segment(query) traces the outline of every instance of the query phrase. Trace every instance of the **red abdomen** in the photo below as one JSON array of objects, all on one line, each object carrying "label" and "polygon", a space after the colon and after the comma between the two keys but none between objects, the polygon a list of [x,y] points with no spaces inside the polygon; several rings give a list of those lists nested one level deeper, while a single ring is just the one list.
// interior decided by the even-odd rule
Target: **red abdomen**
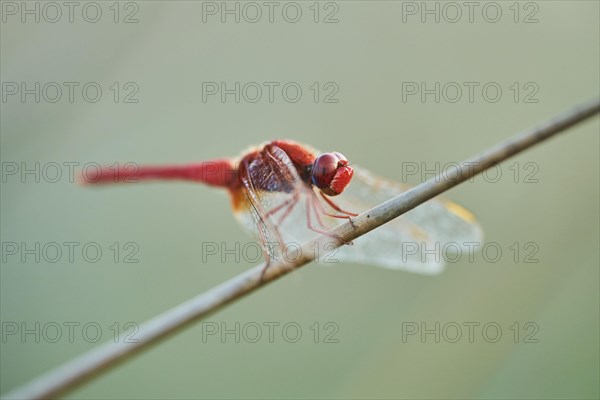
[{"label": "red abdomen", "polygon": [[236,185],[238,181],[237,170],[234,163],[230,160],[226,159],[218,159],[194,164],[163,166],[144,166],[140,167],[135,164],[131,163],[116,168],[110,167],[105,167],[96,172],[90,172],[84,178],[83,183],[90,183],[94,184],[103,183],[135,183],[142,180],[182,180],[199,182],[213,186],[228,188]]}]

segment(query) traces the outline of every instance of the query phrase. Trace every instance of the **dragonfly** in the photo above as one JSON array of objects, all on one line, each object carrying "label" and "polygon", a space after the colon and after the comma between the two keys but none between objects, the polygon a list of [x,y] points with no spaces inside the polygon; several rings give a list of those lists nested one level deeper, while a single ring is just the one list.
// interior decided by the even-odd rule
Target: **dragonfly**
[{"label": "dragonfly", "polygon": [[[84,183],[92,184],[113,183],[134,183],[153,180],[184,180],[221,188],[228,191],[235,216],[244,229],[259,239],[267,267],[274,260],[279,259],[284,251],[292,246],[306,243],[319,234],[332,235],[327,232],[363,212],[408,190],[409,186],[388,180],[350,163],[344,155],[338,152],[321,152],[307,145],[290,140],[274,140],[248,149],[237,158],[223,158],[191,164],[156,166],[138,166],[132,163],[102,168],[84,177]],[[382,226],[348,243],[339,238],[346,246],[337,247],[328,257],[332,264],[346,262],[370,265],[425,274],[436,274],[442,271],[449,257],[468,250],[481,241],[482,231],[473,214],[451,201],[438,197],[428,201]]]}]

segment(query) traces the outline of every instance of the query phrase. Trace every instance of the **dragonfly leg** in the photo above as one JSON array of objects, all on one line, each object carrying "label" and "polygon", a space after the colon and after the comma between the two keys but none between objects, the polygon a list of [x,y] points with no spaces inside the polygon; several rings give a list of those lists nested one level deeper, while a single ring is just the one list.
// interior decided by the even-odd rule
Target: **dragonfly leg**
[{"label": "dragonfly leg", "polygon": [[282,209],[288,206],[293,202],[297,200],[293,198],[286,200],[276,207],[267,212],[266,216],[270,216],[275,214],[281,210]]},{"label": "dragonfly leg", "polygon": [[349,216],[358,216],[358,214],[346,211],[342,209],[322,192],[320,192],[321,197],[335,210],[344,214],[346,214]]},{"label": "dragonfly leg", "polygon": [[346,241],[339,236],[334,234],[331,234],[324,230],[314,227],[311,221],[311,211],[310,213],[311,207],[317,216],[317,220],[321,226],[325,226],[320,218],[319,213],[315,207],[314,200],[312,200],[317,198],[308,197],[306,207],[307,221],[307,225],[309,229],[315,232],[334,238],[344,244],[352,244]]},{"label": "dragonfly leg", "polygon": [[277,222],[277,225],[280,225],[291,212],[296,205],[299,197],[296,193],[292,198],[286,200],[276,207],[267,212],[266,216],[268,217],[273,216],[282,209],[285,209],[284,212]]},{"label": "dragonfly leg", "polygon": [[[318,209],[317,215],[319,218],[319,212],[330,217],[342,219],[347,219],[355,230],[356,228],[351,217],[352,216],[357,216],[358,214],[351,213],[341,210],[337,205],[327,198],[321,193],[323,197],[329,204],[342,212],[348,213],[350,215],[338,215],[330,213],[325,209],[316,196],[313,191],[312,193],[313,201],[315,205]],[[352,244],[350,242],[346,244]],[[322,227],[324,225],[321,223]]]},{"label": "dragonfly leg", "polygon": [[297,195],[296,195],[291,199],[287,201],[285,201],[290,203],[285,211],[279,219],[277,223],[277,225],[281,225],[282,223],[285,219],[291,212],[294,208],[298,202],[299,199]]},{"label": "dragonfly leg", "polygon": [[309,196],[307,204],[307,209],[309,204],[312,209],[312,210],[315,214],[317,219],[317,221],[321,227],[326,228],[328,227],[323,223],[323,222],[320,215],[321,213],[327,215],[327,211],[323,208],[318,206],[320,206],[320,205],[317,198],[313,195],[308,194],[310,195]]},{"label": "dragonfly leg", "polygon": [[[285,202],[278,207],[278,208],[286,207],[283,213],[277,222],[277,224],[273,227],[276,231],[281,241],[281,235],[279,231],[279,227],[285,219],[291,212],[297,204],[299,199],[299,195],[294,195],[294,197],[285,201]],[[282,241],[281,242],[281,250],[287,254],[288,244]],[[272,214],[274,213],[268,212],[267,215]],[[285,259],[285,254],[284,257]]]}]

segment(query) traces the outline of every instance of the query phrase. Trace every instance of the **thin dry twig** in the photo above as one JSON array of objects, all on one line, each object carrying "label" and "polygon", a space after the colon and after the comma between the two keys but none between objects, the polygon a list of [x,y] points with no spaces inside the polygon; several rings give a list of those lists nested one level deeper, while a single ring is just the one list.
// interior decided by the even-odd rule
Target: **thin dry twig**
[{"label": "thin dry twig", "polygon": [[142,325],[136,335],[137,343],[128,343],[124,340],[104,344],[76,358],[6,395],[5,398],[43,399],[62,395],[88,380],[96,376],[172,334],[213,313],[239,298],[312,261],[315,256],[315,242],[324,250],[331,251],[341,243],[331,238],[336,236],[348,242],[386,223],[428,200],[461,183],[488,168],[600,112],[600,99],[597,98],[576,107],[538,126],[528,130],[460,164],[450,171],[446,171],[443,178],[435,177],[418,186],[363,213],[347,223],[340,225],[328,235],[324,235],[298,249],[281,262],[271,264],[261,280],[264,265],[257,266],[153,318]]}]

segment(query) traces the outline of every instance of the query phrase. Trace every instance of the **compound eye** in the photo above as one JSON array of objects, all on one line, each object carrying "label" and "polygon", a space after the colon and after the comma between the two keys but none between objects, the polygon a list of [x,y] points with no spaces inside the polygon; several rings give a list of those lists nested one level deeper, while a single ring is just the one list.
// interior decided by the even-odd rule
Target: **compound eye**
[{"label": "compound eye", "polygon": [[347,165],[348,163],[348,161],[346,157],[342,154],[338,152],[334,152],[330,154],[332,154],[338,158],[340,164],[343,165]]},{"label": "compound eye", "polygon": [[348,160],[340,153],[334,152],[332,153],[325,153],[317,157],[313,165],[312,176],[312,182],[317,187],[325,194],[331,196],[340,195],[349,183],[353,174],[353,169],[348,164]]},{"label": "compound eye", "polygon": [[320,189],[324,189],[328,187],[335,176],[338,167],[338,163],[340,160],[335,153],[325,153],[316,158],[314,163],[312,172],[312,176],[313,184]]}]

